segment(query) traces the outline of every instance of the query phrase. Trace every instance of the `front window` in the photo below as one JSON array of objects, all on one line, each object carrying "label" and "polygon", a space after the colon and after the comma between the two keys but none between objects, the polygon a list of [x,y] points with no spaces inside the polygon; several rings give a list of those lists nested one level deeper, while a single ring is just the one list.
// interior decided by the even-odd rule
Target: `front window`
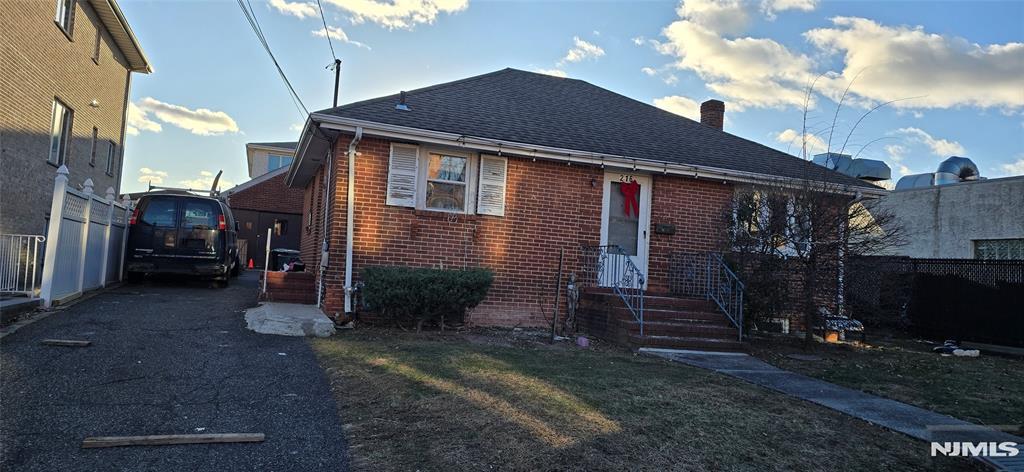
[{"label": "front window", "polygon": [[286,167],[290,165],[294,157],[288,156],[284,156],[276,155],[270,154],[272,155],[268,155],[268,172],[276,170],[282,167]]},{"label": "front window", "polygon": [[72,30],[72,26],[74,10],[74,0],[57,0],[56,9],[55,21],[70,37]]},{"label": "front window", "polygon": [[68,140],[71,130],[71,125],[73,113],[71,109],[64,105],[60,100],[54,99],[52,111],[50,148],[49,150],[48,161],[53,164],[59,166],[65,163],[66,159]]},{"label": "front window", "polygon": [[466,157],[453,156],[442,154],[430,153],[427,169],[427,180],[425,206],[430,209],[449,211],[464,211],[467,192],[467,184],[466,180],[468,161]]}]

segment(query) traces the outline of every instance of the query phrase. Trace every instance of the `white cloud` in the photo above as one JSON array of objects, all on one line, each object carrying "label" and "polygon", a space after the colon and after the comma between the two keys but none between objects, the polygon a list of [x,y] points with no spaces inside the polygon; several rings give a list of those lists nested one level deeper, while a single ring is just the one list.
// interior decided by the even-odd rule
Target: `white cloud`
[{"label": "white cloud", "polygon": [[467,9],[469,4],[469,0],[393,0],[389,1],[367,0],[325,0],[350,14],[352,22],[357,24],[369,21],[391,29],[411,29],[420,24],[432,24],[440,13],[454,14]]},{"label": "white cloud", "polygon": [[864,18],[836,17],[831,19],[834,27],[814,29],[804,33],[805,38],[813,45],[828,53],[843,55],[844,65],[841,76],[826,80],[826,87],[840,89],[859,72],[863,71],[851,88],[852,92],[865,99],[881,102],[911,97],[919,98],[893,103],[895,107],[920,108],[945,108],[963,106],[1024,108],[1024,87],[1021,82],[1024,72],[1024,43],[979,45],[962,38],[950,37],[926,32],[923,27],[886,26]]},{"label": "white cloud", "polygon": [[191,109],[178,105],[171,104],[159,101],[151,97],[145,97],[137,105],[139,110],[146,116],[151,113],[160,121],[189,131],[194,134],[205,136],[220,135],[226,133],[238,133],[239,129],[235,121],[226,113],[222,111],[215,111],[203,108]]},{"label": "white cloud", "polygon": [[896,144],[883,146],[889,157],[889,159],[896,168],[898,173],[903,176],[915,173],[910,169],[902,162],[908,151],[906,147]]},{"label": "white cloud", "polygon": [[319,15],[316,4],[311,2],[289,2],[285,0],[270,0],[269,4],[281,13],[294,16],[300,19],[303,19],[307,17],[314,17]]},{"label": "white cloud", "polygon": [[653,76],[657,74],[657,70],[653,68],[649,67],[643,67],[640,71],[649,76]]},{"label": "white cloud", "polygon": [[777,12],[788,10],[813,11],[817,6],[819,0],[762,0],[760,6],[761,12],[770,20],[775,20]]},{"label": "white cloud", "polygon": [[133,103],[129,102],[128,107],[127,121],[125,131],[128,135],[136,136],[142,131],[147,131],[157,133],[162,132],[162,125],[153,121],[147,116],[147,112],[141,109]]},{"label": "white cloud", "polygon": [[683,0],[676,11],[679,16],[712,31],[735,34],[743,31],[749,23],[750,19],[746,7],[741,0]]},{"label": "white cloud", "polygon": [[706,82],[707,87],[736,105],[762,107],[804,106],[806,86],[814,76],[811,72],[815,64],[807,55],[793,52],[771,39],[747,37],[726,38],[722,35],[738,32],[746,25],[749,19],[743,4],[737,0],[707,1],[686,0],[679,8],[680,19],[667,26],[662,33],[667,40],[657,45],[658,52],[675,57],[674,67],[694,72]]},{"label": "white cloud", "polygon": [[592,43],[586,41],[578,37],[573,37],[574,45],[567,53],[565,57],[558,64],[563,64],[567,62],[579,62],[586,59],[597,58],[605,55],[605,51],[600,47]]},{"label": "white cloud", "polygon": [[567,73],[560,69],[555,68],[551,69],[547,69],[537,68],[535,72],[562,78],[567,78]]},{"label": "white cloud", "polygon": [[1004,176],[1009,176],[1024,175],[1024,157],[1020,157],[1016,162],[1001,165],[1002,171],[1003,169]]},{"label": "white cloud", "polygon": [[368,45],[357,41],[351,40],[344,31],[339,27],[329,26],[326,30],[322,28],[312,31],[312,34],[319,37],[327,37],[329,34],[331,38],[362,48],[371,49]]},{"label": "white cloud", "polygon": [[144,167],[139,170],[140,175],[137,180],[138,182],[146,184],[160,185],[164,182],[164,178],[168,177],[168,173],[164,171],[159,171],[146,167]]},{"label": "white cloud", "polygon": [[668,85],[673,85],[677,84],[679,80],[677,76],[673,74],[669,74],[662,79],[665,84]]},{"label": "white cloud", "polygon": [[962,156],[966,154],[965,148],[958,142],[935,138],[928,133],[918,128],[911,127],[897,129],[897,133],[907,135],[912,139],[925,145],[930,149],[932,153],[940,157],[946,157],[955,155]]},{"label": "white cloud", "polygon": [[[216,174],[210,171],[203,170],[199,172],[199,176],[191,179],[187,179],[179,180],[178,183],[183,187],[198,190],[209,190],[212,186]],[[225,189],[233,187],[234,183],[223,178],[223,176],[218,182],[218,188]]]},{"label": "white cloud", "polygon": [[297,132],[302,131],[303,127],[304,127],[304,123],[298,122],[300,123],[294,123],[288,127],[290,131]]},{"label": "white cloud", "polygon": [[646,39],[642,36],[638,36],[631,39],[631,41],[637,46],[641,46],[645,43]]},{"label": "white cloud", "polygon": [[816,154],[827,152],[827,144],[819,137],[811,133],[805,133],[803,138],[801,138],[801,133],[793,129],[786,129],[775,136],[776,141],[780,143],[785,144],[791,153],[800,155],[805,141],[807,145],[807,155],[812,156]]},{"label": "white cloud", "polygon": [[653,104],[657,107],[669,112],[689,118],[696,121],[700,121],[700,104],[696,101],[690,98],[683,96],[674,95],[654,99]]}]

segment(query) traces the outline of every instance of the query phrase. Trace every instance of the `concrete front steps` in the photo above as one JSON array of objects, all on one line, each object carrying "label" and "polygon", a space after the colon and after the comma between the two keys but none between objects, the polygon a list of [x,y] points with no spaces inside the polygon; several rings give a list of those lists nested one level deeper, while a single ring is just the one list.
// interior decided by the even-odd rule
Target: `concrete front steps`
[{"label": "concrete front steps", "polygon": [[747,344],[738,340],[738,331],[713,302],[702,299],[675,297],[664,294],[645,295],[643,335],[640,334],[640,324],[617,294],[607,289],[590,289],[581,293],[579,320],[582,328],[591,334],[604,339],[637,348],[652,348],[736,352],[747,352]]}]

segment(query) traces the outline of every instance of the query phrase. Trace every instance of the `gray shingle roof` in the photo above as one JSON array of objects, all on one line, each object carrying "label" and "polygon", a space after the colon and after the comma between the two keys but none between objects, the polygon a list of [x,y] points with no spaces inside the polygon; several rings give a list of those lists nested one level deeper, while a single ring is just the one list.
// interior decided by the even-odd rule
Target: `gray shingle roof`
[{"label": "gray shingle roof", "polygon": [[406,102],[412,111],[396,110],[398,94],[353,103],[318,112],[341,117],[510,142],[516,142],[666,162],[804,179],[810,179],[871,188],[875,186],[746,139],[705,126],[697,122],[577,79],[562,78],[508,68],[482,75],[406,92]]},{"label": "gray shingle roof", "polygon": [[269,147],[285,149],[295,150],[298,144],[297,142],[255,142],[246,144],[251,145]]}]

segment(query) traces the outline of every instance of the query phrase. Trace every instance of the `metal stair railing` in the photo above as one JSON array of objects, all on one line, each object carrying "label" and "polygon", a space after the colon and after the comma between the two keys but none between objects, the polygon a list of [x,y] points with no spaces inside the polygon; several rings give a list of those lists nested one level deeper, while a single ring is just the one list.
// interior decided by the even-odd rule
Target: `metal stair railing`
[{"label": "metal stair railing", "polygon": [[585,246],[581,248],[583,255],[583,282],[588,285],[596,287],[603,286],[610,286],[615,294],[619,296],[639,324],[640,336],[644,336],[644,295],[645,277],[621,247],[617,245],[606,245],[602,246]]},{"label": "metal stair railing", "polygon": [[744,285],[736,274],[729,268],[721,254],[709,252],[707,258],[706,294],[708,299],[714,301],[719,308],[738,330],[740,342],[743,338],[743,323]]}]

